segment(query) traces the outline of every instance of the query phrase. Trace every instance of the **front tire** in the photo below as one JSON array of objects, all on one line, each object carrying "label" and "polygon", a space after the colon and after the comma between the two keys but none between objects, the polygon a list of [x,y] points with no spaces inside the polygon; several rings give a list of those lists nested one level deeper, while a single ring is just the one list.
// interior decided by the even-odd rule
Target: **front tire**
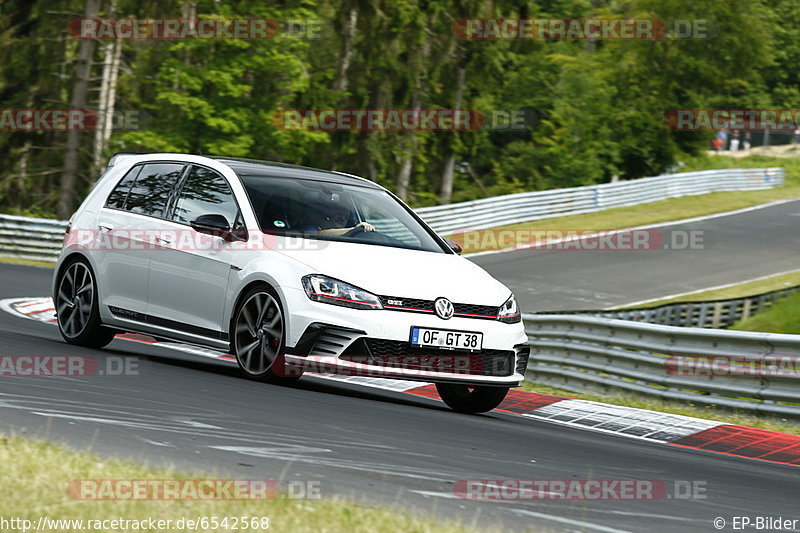
[{"label": "front tire", "polygon": [[497,407],[503,400],[509,391],[509,387],[478,386],[470,387],[466,385],[446,383],[436,383],[436,388],[439,395],[446,405],[457,412],[471,414],[476,414],[490,411]]},{"label": "front tire", "polygon": [[236,358],[241,371],[247,378],[273,383],[290,384],[296,382],[303,373],[297,370],[288,376],[284,358],[285,336],[285,327],[284,312],[277,293],[270,287],[264,285],[251,288],[241,299],[231,324],[231,352]]},{"label": "front tire", "polygon": [[56,285],[56,293],[54,299],[54,305],[57,311],[58,326],[62,336],[67,343],[90,348],[102,348],[111,342],[115,335],[115,331],[102,325],[100,321],[97,285],[94,278],[94,274],[88,262],[82,258],[78,258],[71,261],[61,269]]}]

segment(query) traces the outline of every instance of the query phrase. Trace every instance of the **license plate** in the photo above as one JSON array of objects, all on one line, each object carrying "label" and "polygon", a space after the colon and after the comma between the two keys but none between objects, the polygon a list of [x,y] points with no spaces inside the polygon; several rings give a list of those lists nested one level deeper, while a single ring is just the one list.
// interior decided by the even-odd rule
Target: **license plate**
[{"label": "license plate", "polygon": [[431,347],[455,349],[461,349],[475,351],[482,349],[482,340],[483,334],[478,332],[459,331],[435,329],[418,327],[411,327],[411,344],[416,346],[425,347]]}]

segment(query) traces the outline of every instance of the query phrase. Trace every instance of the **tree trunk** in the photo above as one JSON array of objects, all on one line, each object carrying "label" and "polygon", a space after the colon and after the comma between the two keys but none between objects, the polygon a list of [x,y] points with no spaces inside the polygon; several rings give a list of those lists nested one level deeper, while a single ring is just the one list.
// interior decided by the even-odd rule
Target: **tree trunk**
[{"label": "tree trunk", "polygon": [[414,161],[414,153],[417,144],[417,140],[412,133],[409,139],[410,145],[403,153],[403,158],[400,164],[400,170],[397,174],[397,180],[395,185],[395,189],[398,197],[405,202],[408,198],[408,187],[411,182],[411,171]]},{"label": "tree trunk", "polygon": [[103,155],[112,131],[115,108],[116,85],[121,49],[121,41],[115,40],[103,46],[103,54],[104,58],[98,106],[98,118],[97,127],[94,133],[93,155],[92,176],[98,176],[101,169],[103,160]]},{"label": "tree trunk", "polygon": [[[401,159],[399,171],[396,178],[395,191],[398,197],[404,201],[408,200],[408,195],[411,175],[413,167],[413,158],[416,152],[417,146],[417,140],[416,133],[412,131],[407,133],[404,140],[401,144],[403,149]],[[415,112],[419,112],[421,108],[421,103],[416,93],[412,99],[412,108]]]},{"label": "tree trunk", "polygon": [[[67,139],[60,185],[60,192],[57,207],[57,214],[60,219],[67,219],[72,213],[75,190],[80,147],[81,131],[68,131]],[[90,39],[84,39],[79,46],[74,81],[70,103],[71,109],[84,109],[86,104],[89,77],[91,69],[91,62],[95,45],[94,41]],[[99,12],[100,0],[86,0],[84,18],[96,18]]]},{"label": "tree trunk", "polygon": [[[456,154],[452,147],[445,163],[440,186],[439,195],[439,200],[441,204],[446,204],[450,202],[452,196],[455,164]],[[455,98],[455,110],[461,109],[463,97],[466,69],[462,61],[457,70],[456,80],[457,88]]]},{"label": "tree trunk", "polygon": [[115,110],[117,86],[118,74],[119,74],[122,48],[122,42],[118,40],[115,43],[115,47],[111,70],[111,77],[109,81],[108,95],[107,102],[108,112],[106,116],[106,123],[104,129],[103,150],[107,145],[113,130],[113,121]]},{"label": "tree trunk", "polygon": [[333,90],[338,91],[346,91],[348,87],[348,83],[347,72],[352,61],[353,51],[353,47],[358,18],[358,11],[354,8],[350,8],[349,15],[343,33],[343,47],[338,70],[337,78],[334,83]]},{"label": "tree trunk", "polygon": [[[112,87],[112,79],[114,75],[116,52],[119,44],[119,40],[113,40],[106,43],[103,47],[103,67],[99,92],[97,125],[94,135],[93,152],[92,150],[93,161],[91,175],[95,177],[99,174],[102,162],[102,157],[107,139],[106,130],[113,122],[114,103],[110,93],[116,89]],[[109,18],[114,16],[116,0],[112,0],[108,13]]]}]

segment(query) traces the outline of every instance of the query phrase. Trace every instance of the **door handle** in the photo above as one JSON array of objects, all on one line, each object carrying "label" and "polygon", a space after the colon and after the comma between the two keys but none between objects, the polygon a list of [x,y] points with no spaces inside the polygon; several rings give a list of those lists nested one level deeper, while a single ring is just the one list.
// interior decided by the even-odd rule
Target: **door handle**
[{"label": "door handle", "polygon": [[109,232],[113,230],[113,227],[108,225],[103,224],[99,224],[98,227],[101,231],[105,232]]},{"label": "door handle", "polygon": [[172,242],[172,240],[167,238],[156,236],[155,239],[161,243],[166,244],[171,244]]}]

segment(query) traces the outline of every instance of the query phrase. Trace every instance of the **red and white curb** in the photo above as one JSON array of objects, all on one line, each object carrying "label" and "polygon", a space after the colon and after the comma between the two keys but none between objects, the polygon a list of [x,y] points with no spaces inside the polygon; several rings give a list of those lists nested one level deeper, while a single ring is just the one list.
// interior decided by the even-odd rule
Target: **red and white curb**
[{"label": "red and white curb", "polygon": [[[523,391],[511,390],[497,411],[559,424],[679,447],[796,466],[800,466],[800,435],[795,435],[685,416]],[[305,373],[307,376],[435,399],[439,399],[434,385],[393,379]],[[16,316],[56,325],[55,312],[51,298],[13,298],[0,301],[0,309]],[[185,353],[231,362],[236,361],[233,357],[222,352],[174,342],[162,342],[145,335],[135,334],[119,334],[120,339],[151,344]]]}]

